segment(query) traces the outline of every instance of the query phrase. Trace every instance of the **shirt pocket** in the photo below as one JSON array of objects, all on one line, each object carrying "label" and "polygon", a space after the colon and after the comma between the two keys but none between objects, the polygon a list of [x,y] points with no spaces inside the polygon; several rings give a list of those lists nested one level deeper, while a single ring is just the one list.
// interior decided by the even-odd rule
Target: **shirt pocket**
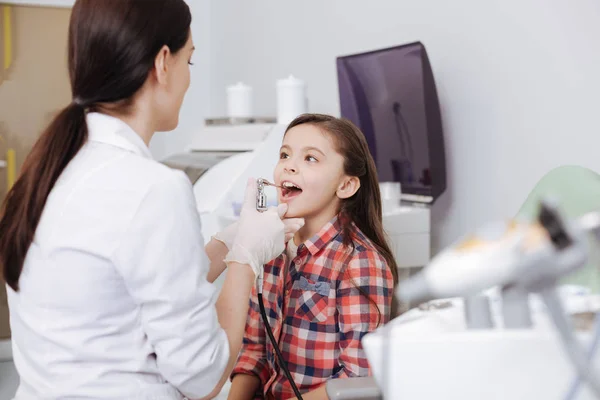
[{"label": "shirt pocket", "polygon": [[318,322],[324,322],[329,318],[330,314],[329,300],[330,282],[319,281],[315,282],[301,275],[298,281],[294,282],[293,289],[296,298],[295,311],[295,315],[300,318]]}]

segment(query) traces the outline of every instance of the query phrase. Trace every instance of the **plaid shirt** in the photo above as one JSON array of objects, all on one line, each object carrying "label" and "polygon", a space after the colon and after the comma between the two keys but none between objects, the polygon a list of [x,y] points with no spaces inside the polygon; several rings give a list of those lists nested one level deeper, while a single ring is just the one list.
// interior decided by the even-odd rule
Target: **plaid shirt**
[{"label": "plaid shirt", "polygon": [[[324,226],[319,233],[298,247],[297,256],[288,263],[286,252],[264,266],[263,300],[270,325],[292,376],[301,394],[316,389],[329,379],[370,375],[369,366],[360,342],[363,336],[388,320],[390,312],[393,289],[393,279],[387,263],[368,239],[357,227],[353,225],[353,239],[354,249],[344,246],[340,223],[336,217]],[[255,288],[252,293],[242,349],[232,374],[253,374],[260,378],[261,385],[256,398],[268,398],[283,399],[295,397],[283,371],[279,366],[273,346],[268,339],[260,313]],[[367,299],[364,294],[368,295],[382,313],[380,317],[372,302]]]}]

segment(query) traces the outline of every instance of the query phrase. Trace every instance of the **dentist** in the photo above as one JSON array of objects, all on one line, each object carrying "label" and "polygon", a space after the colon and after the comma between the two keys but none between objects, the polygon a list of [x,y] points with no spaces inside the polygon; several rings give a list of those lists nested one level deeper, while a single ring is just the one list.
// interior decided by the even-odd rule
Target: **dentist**
[{"label": "dentist", "polygon": [[[255,209],[256,184],[250,180],[240,221],[216,236],[205,249],[191,185],[183,172],[172,170],[152,159],[148,145],[155,131],[171,131],[177,126],[180,107],[190,82],[189,66],[194,48],[190,30],[191,14],[184,0],[77,0],[72,10],[69,30],[68,62],[73,101],[59,113],[42,134],[25,161],[20,176],[4,202],[0,222],[0,267],[8,290],[14,361],[21,380],[15,399],[173,399],[215,397],[231,372],[241,345],[251,289],[261,266],[284,251],[284,235],[290,237],[303,221],[282,219],[286,206],[259,214]],[[225,283],[215,305],[213,281],[225,267],[227,262]]]}]

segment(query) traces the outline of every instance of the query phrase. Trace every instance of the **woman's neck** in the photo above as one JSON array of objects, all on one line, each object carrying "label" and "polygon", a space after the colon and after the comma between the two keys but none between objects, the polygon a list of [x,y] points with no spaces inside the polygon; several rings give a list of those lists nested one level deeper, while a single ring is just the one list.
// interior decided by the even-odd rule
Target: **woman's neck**
[{"label": "woman's neck", "polygon": [[119,110],[109,105],[99,107],[99,111],[119,119],[128,125],[144,142],[148,147],[155,132],[155,127],[154,118],[150,109],[141,99],[137,99],[131,107],[125,112]]}]

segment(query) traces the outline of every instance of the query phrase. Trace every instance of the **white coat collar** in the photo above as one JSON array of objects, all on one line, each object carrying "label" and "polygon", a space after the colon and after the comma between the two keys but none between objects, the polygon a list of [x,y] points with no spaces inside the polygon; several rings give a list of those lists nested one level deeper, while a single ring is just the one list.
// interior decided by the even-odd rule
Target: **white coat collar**
[{"label": "white coat collar", "polygon": [[137,133],[128,125],[120,119],[104,114],[96,112],[87,113],[86,119],[88,127],[88,140],[112,145],[134,153],[146,158],[153,159],[152,155],[148,147]]}]

